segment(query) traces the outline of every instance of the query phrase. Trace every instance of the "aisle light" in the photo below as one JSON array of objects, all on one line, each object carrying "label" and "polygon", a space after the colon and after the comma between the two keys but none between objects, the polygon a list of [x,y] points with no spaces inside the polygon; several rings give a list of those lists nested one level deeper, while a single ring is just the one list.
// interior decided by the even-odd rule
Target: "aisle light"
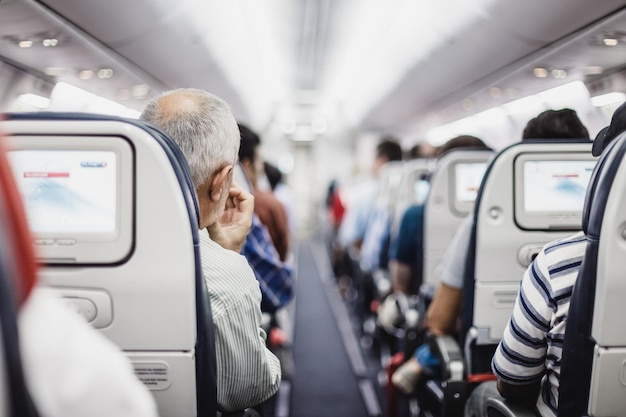
[{"label": "aisle light", "polygon": [[626,101],[626,94],[619,92],[613,92],[597,96],[591,97],[591,104],[595,107],[601,107],[612,104],[619,103]]}]

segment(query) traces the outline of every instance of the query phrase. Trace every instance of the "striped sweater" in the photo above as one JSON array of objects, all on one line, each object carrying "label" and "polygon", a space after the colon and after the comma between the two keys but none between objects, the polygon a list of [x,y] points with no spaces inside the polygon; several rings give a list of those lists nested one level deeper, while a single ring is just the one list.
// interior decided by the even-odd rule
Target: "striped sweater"
[{"label": "striped sweater", "polygon": [[585,251],[586,241],[584,234],[580,232],[561,240],[553,242],[545,246],[527,270],[523,278],[513,313],[492,361],[492,369],[499,379],[513,385],[527,384],[541,380],[541,393],[537,402],[537,412],[542,416],[555,416],[558,405],[558,393],[564,332],[573,287],[577,278]]}]

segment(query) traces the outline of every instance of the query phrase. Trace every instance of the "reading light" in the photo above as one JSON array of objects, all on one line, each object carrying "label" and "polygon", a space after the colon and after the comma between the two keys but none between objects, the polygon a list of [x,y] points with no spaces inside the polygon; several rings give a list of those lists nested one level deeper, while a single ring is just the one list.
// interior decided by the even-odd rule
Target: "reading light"
[{"label": "reading light", "polygon": [[47,38],[42,41],[43,46],[46,47],[52,47],[57,46],[58,42],[58,40],[54,38]]},{"label": "reading light", "polygon": [[109,68],[101,68],[103,69],[99,69],[97,74],[99,79],[110,79],[113,75],[113,70]]},{"label": "reading light", "polygon": [[605,38],[604,37],[603,42],[605,46],[610,46],[610,47],[618,45],[618,40],[614,38]]},{"label": "reading light", "polygon": [[582,69],[583,74],[587,76],[592,75],[598,75],[603,73],[603,68],[600,66],[587,66]]},{"label": "reading light", "polygon": [[474,102],[470,99],[467,98],[461,101],[461,106],[464,110],[469,111],[471,111],[474,107]]},{"label": "reading light", "polygon": [[502,97],[502,91],[500,88],[496,87],[492,87],[490,88],[489,88],[488,92],[491,98],[498,99]]},{"label": "reading light", "polygon": [[28,48],[32,47],[33,43],[33,42],[29,40],[24,40],[26,41],[20,41],[18,42],[18,46],[21,48]]},{"label": "reading light", "polygon": [[548,75],[548,70],[545,68],[539,67],[537,67],[533,69],[533,73],[535,77],[540,78],[546,78]]},{"label": "reading light", "polygon": [[64,68],[60,67],[47,67],[44,69],[44,73],[47,75],[52,76],[59,76],[63,74],[65,70]]},{"label": "reading light", "polygon": [[80,80],[88,80],[92,78],[94,74],[95,73],[91,70],[81,70],[78,75]]}]

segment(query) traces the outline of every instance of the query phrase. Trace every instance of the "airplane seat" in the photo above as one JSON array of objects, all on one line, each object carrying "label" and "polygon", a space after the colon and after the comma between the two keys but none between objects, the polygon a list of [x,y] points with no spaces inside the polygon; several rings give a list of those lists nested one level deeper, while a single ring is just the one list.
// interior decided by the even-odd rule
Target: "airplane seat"
[{"label": "airplane seat", "polygon": [[59,295],[94,327],[123,350],[132,363],[136,375],[153,394],[161,416],[215,416],[217,412],[216,360],[210,303],[200,263],[198,228],[198,207],[195,192],[184,156],[174,142],[156,129],[136,120],[96,115],[61,113],[7,114],[1,126],[6,135],[9,158],[24,200],[40,268],[39,280]]},{"label": "airplane seat", "polygon": [[[397,197],[397,201],[392,222],[390,235],[395,238],[398,234],[402,219],[407,209],[414,205],[423,205],[428,195],[430,184],[428,178],[430,170],[430,164],[428,159],[414,159],[405,163],[402,172],[402,177]],[[422,262],[420,262],[417,268],[411,271],[411,294],[418,294],[422,279]],[[424,254],[419,253],[421,260]]]},{"label": "airplane seat", "polygon": [[565,237],[581,229],[581,216],[584,197],[596,160],[590,153],[591,142],[587,140],[548,140],[526,141],[514,144],[499,152],[490,165],[477,200],[473,221],[470,245],[465,272],[462,310],[461,342],[465,352],[470,380],[491,373],[490,361],[512,311],[519,287],[519,283],[527,267],[546,243]]},{"label": "airplane seat", "polygon": [[463,219],[471,212],[479,185],[486,168],[488,160],[495,154],[491,151],[464,149],[457,149],[447,153],[438,160],[431,177],[430,188],[424,207],[423,278],[423,289],[426,293],[431,292],[438,286],[434,271]]},{"label": "airplane seat", "polygon": [[[506,148],[497,154],[489,164],[476,199],[469,249],[466,260],[461,313],[461,328],[457,344],[449,343],[437,345],[454,353],[441,352],[439,356],[444,370],[451,366],[445,359],[461,352],[462,361],[457,364],[457,375],[464,374],[457,390],[447,397],[453,399],[456,408],[458,398],[465,400],[480,383],[496,379],[491,371],[491,359],[511,314],[523,274],[536,255],[546,243],[567,236],[581,228],[581,210],[586,188],[596,161],[591,154],[591,141],[549,141],[543,140],[517,143]],[[435,402],[445,398],[441,395],[442,387],[449,387],[449,382],[444,379],[430,381],[425,393]],[[449,410],[450,406],[437,404],[440,409]]]},{"label": "airplane seat", "polygon": [[0,190],[0,229],[4,231],[0,236],[0,415],[15,417],[35,417],[39,415],[28,391],[25,380],[19,343],[18,320],[18,309],[27,299],[36,281],[35,260],[28,233],[26,221],[20,204],[19,195],[4,153],[2,144],[0,144]]},{"label": "airplane seat", "polygon": [[[435,269],[453,238],[457,229],[465,217],[472,211],[475,198],[488,162],[495,155],[492,151],[465,148],[450,151],[439,159],[430,177],[430,186],[424,207],[422,223],[424,232],[422,247],[417,248],[416,258],[422,259],[421,285],[419,289],[418,300],[410,305],[408,316],[417,317],[417,320],[407,320],[403,344],[404,358],[408,359],[413,353],[415,347],[423,342],[425,335],[421,329],[425,320],[427,307],[438,284],[435,274]],[[464,370],[457,368],[461,362],[456,360],[450,366],[444,369],[443,374],[450,375],[444,388],[429,379],[417,396],[419,406],[433,411],[435,415],[458,415],[459,408],[452,404],[464,399],[464,395],[458,390],[462,387],[455,381],[463,381]],[[449,343],[451,338],[447,337],[442,339],[432,337],[431,344],[432,352],[440,352],[448,358],[458,358],[457,354],[452,352],[453,344]],[[446,404],[448,409],[444,410],[441,404]],[[422,395],[426,390],[430,393]]]},{"label": "airplane seat", "polygon": [[626,409],[626,391],[624,381],[626,358],[626,332],[623,325],[623,318],[626,314],[624,302],[625,294],[623,275],[625,268],[624,230],[626,207],[626,134],[622,134],[612,141],[600,157],[586,197],[583,227],[587,241],[584,258],[571,296],[563,344],[560,379],[558,416],[623,416]]}]

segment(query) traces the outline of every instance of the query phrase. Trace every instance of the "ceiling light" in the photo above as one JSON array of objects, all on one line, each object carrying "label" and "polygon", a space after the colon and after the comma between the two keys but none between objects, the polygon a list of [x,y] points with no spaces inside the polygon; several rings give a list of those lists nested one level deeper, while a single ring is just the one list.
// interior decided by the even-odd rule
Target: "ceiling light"
[{"label": "ceiling light", "polygon": [[81,70],[78,75],[80,80],[88,80],[92,78],[94,74],[95,73],[91,70]]},{"label": "ceiling light", "polygon": [[474,107],[474,103],[471,99],[465,98],[467,99],[462,100],[461,105],[462,108],[467,111],[471,111]]},{"label": "ceiling light", "polygon": [[535,77],[540,78],[544,78],[548,76],[548,70],[545,68],[539,67],[537,67],[533,69],[533,73]]},{"label": "ceiling light", "polygon": [[60,67],[48,67],[44,69],[44,73],[47,75],[52,76],[59,76],[63,74],[65,70],[64,68]]},{"label": "ceiling light", "polygon": [[52,47],[57,46],[58,42],[58,40],[54,38],[47,38],[42,41],[43,46],[46,47]]},{"label": "ceiling light", "polygon": [[109,68],[103,68],[98,70],[98,78],[103,79],[108,79],[112,77],[113,75],[113,70]]},{"label": "ceiling light", "polygon": [[130,99],[131,95],[130,91],[127,89],[120,89],[117,94],[117,97],[119,100],[126,101]]},{"label": "ceiling light", "polygon": [[25,41],[20,41],[18,42],[18,46],[21,48],[28,48],[32,47],[33,43],[32,41],[28,40],[23,40]]},{"label": "ceiling light", "polygon": [[601,107],[612,104],[624,102],[626,99],[626,94],[619,92],[613,92],[597,96],[591,97],[591,104],[596,107]]},{"label": "ceiling light", "polygon": [[505,95],[507,98],[514,99],[519,97],[519,92],[517,89],[513,88],[508,88],[506,89],[505,90]]},{"label": "ceiling light", "polygon": [[144,84],[139,84],[132,87],[131,94],[134,99],[141,100],[146,98],[149,92],[149,88],[148,85]]},{"label": "ceiling light", "polygon": [[618,45],[618,39],[612,38],[604,38],[603,40],[603,44],[606,46],[614,46]]},{"label": "ceiling light", "polygon": [[582,69],[583,74],[587,76],[592,75],[597,75],[602,74],[603,70],[604,69],[600,66],[587,66]]},{"label": "ceiling light", "polygon": [[498,99],[502,97],[502,91],[500,88],[496,87],[492,87],[490,88],[489,88],[488,92],[491,98]]},{"label": "ceiling light", "polygon": [[567,74],[568,73],[564,70],[558,69],[553,69],[551,73],[553,78],[559,79],[563,79],[566,78]]}]

